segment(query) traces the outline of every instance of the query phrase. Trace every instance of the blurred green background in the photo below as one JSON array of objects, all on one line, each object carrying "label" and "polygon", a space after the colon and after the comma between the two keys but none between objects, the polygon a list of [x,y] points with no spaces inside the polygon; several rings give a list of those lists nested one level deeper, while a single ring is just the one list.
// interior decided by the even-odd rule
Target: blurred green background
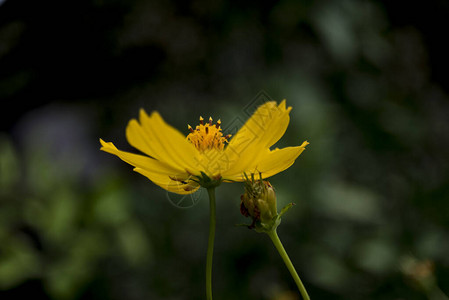
[{"label": "blurred green background", "polygon": [[[219,118],[230,133],[241,125],[259,101],[285,99],[292,108],[291,123],[279,146],[296,145],[307,139],[311,144],[290,169],[270,179],[277,190],[279,207],[293,201],[297,204],[285,217],[278,233],[313,299],[445,299],[440,293],[449,294],[449,92],[447,32],[449,16],[448,1],[429,1],[417,4],[401,1],[209,1],[77,0],[61,1],[5,0],[0,1],[0,95],[1,107],[0,154],[0,299],[9,299],[79,299],[205,299],[204,275],[208,225],[208,201],[204,190],[185,200],[162,190],[115,157],[99,151],[98,137],[115,143],[119,148],[133,151],[124,138],[127,121],[138,116],[138,109],[158,110],[168,122],[187,134],[187,124],[196,125],[199,116]],[[215,299],[251,299],[288,300],[299,299],[293,281],[267,236],[234,225],[248,221],[238,213],[242,184],[224,184],[217,189],[217,236],[214,261],[213,285]],[[183,209],[172,205],[181,201]]]}]

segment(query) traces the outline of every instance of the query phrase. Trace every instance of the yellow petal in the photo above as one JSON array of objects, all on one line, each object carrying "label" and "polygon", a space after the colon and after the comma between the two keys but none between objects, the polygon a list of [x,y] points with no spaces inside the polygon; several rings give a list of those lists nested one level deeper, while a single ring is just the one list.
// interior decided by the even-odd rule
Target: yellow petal
[{"label": "yellow petal", "polygon": [[283,100],[271,113],[273,114],[269,118],[268,123],[265,127],[264,136],[260,141],[262,144],[262,146],[268,147],[268,148],[275,144],[284,134],[289,124],[290,120],[289,114],[292,108],[293,107],[286,107],[286,100]]},{"label": "yellow petal", "polygon": [[149,157],[141,155],[131,153],[119,150],[110,142],[107,143],[100,139],[100,143],[102,144],[101,150],[115,155],[121,159],[129,164],[133,165],[135,167],[143,169],[162,175],[166,177],[173,176],[184,179],[189,178],[189,174],[184,170],[180,168],[174,168],[164,163]]},{"label": "yellow petal", "polygon": [[235,147],[239,147],[242,143],[245,148],[249,142],[254,143],[261,143],[261,147],[270,147],[280,139],[287,129],[289,122],[289,113],[292,108],[290,107],[286,108],[286,100],[283,100],[279,105],[274,101],[267,102],[260,106],[256,111],[247,121],[231,140],[228,146]]},{"label": "yellow petal", "polygon": [[[160,160],[172,166],[178,166],[191,173],[198,174],[196,158],[198,154],[197,149],[187,141],[184,135],[164,121],[158,112],[154,111],[149,117],[142,108],[140,114],[140,126],[142,130],[136,130],[136,122],[130,122],[128,126],[127,137],[131,143],[142,149],[151,156],[156,157]],[[143,137],[147,142],[139,142]]]},{"label": "yellow petal", "polygon": [[197,165],[197,169],[198,169],[205,173],[210,177],[214,177],[221,174],[222,172],[226,170],[226,166],[222,163],[223,155],[223,151],[215,149],[210,149],[205,151],[199,155],[197,159],[198,161]]},{"label": "yellow petal", "polygon": [[240,173],[229,174],[225,174],[226,176],[222,176],[226,179],[238,181],[243,181],[244,179],[243,173],[251,174],[251,173],[255,174],[262,173],[262,178],[267,178],[272,176],[283,171],[291,166],[299,155],[305,150],[305,146],[309,144],[306,140],[301,146],[293,147],[288,147],[280,149],[276,149],[272,151],[265,151],[260,160],[258,161],[253,161],[253,165],[250,167],[241,171]]},{"label": "yellow petal", "polygon": [[223,155],[228,162],[228,173],[235,173],[250,167],[253,162],[259,160],[264,151],[270,147],[280,139],[287,129],[290,120],[289,115],[291,107],[286,108],[286,102],[284,99],[278,106],[275,101],[267,102],[260,106],[245,124],[237,133],[226,148]]},{"label": "yellow petal", "polygon": [[288,147],[281,149],[276,149],[272,151],[264,157],[262,161],[255,167],[254,172],[261,172],[264,179],[272,176],[283,171],[288,168],[294,163],[297,158],[305,149],[305,146],[309,143],[305,142],[302,146],[292,147]]},{"label": "yellow petal", "polygon": [[182,172],[182,170],[176,169],[152,158],[119,150],[111,143],[107,143],[100,139],[102,146],[101,150],[115,155],[124,161],[134,166],[135,166],[134,171],[138,172],[150,179],[152,182],[169,191],[180,194],[189,194],[194,192],[200,187],[197,183],[190,180],[191,175]]},{"label": "yellow petal", "polygon": [[[185,170],[186,168],[185,164],[180,164],[178,160],[174,160],[169,154],[166,149],[162,144],[157,138],[157,137],[147,130],[133,118],[128,124],[126,131],[126,136],[129,143],[131,145],[137,149],[150,156],[169,165],[174,168],[180,168]],[[141,112],[145,116],[141,116],[141,119],[147,117],[145,113]]]},{"label": "yellow petal", "polygon": [[165,176],[161,176],[160,174],[144,169],[136,168],[133,170],[145,176],[149,179],[154,183],[167,191],[179,194],[184,194],[182,195],[194,193],[200,187],[198,183],[192,181],[187,180],[187,182],[177,181],[179,180],[173,180],[169,177]]},{"label": "yellow petal", "polygon": [[152,142],[152,138],[143,128],[136,119],[130,120],[126,129],[126,137],[130,145],[148,155],[156,159],[161,160],[161,157],[164,157],[162,151],[158,152],[156,147],[156,144]]}]

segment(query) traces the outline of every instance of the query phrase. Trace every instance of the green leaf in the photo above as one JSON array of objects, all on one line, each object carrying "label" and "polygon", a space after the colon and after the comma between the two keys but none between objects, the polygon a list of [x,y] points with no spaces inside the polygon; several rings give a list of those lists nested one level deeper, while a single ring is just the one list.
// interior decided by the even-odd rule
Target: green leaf
[{"label": "green leaf", "polygon": [[285,213],[292,207],[296,204],[294,203],[290,203],[288,204],[282,208],[280,213],[278,215],[279,218]]}]

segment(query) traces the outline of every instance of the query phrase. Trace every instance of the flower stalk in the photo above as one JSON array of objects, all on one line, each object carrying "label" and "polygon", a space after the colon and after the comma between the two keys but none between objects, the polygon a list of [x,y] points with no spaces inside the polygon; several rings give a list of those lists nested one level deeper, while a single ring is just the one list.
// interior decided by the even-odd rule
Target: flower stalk
[{"label": "flower stalk", "polygon": [[206,267],[206,294],[207,300],[212,300],[212,270],[213,254],[215,234],[216,220],[216,215],[215,192],[215,187],[211,187],[207,189],[209,197],[210,203],[210,212],[209,231],[209,235],[207,252]]},{"label": "flower stalk", "polygon": [[257,232],[262,233],[266,233],[270,238],[294,280],[300,293],[304,300],[311,300],[303,284],[277,234],[277,228],[281,222],[281,216],[291,208],[294,204],[290,203],[283,208],[278,214],[277,209],[277,200],[273,186],[267,181],[262,179],[262,175],[259,173],[260,179],[256,180],[253,173],[249,179],[245,173],[245,193],[241,197],[241,203],[240,210],[243,215],[247,217],[250,216],[252,219],[252,224],[246,225],[249,229],[253,229]]},{"label": "flower stalk", "polygon": [[283,245],[278,236],[276,229],[266,232],[268,236],[269,236],[275,247],[278,252],[283,260],[286,266],[294,280],[304,300],[310,300],[310,298],[298,274],[297,274],[296,270],[283,246]]}]

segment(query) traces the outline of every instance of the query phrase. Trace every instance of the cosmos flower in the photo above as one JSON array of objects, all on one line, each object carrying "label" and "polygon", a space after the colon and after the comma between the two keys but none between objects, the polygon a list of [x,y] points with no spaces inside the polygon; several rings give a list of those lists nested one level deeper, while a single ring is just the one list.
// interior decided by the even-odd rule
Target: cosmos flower
[{"label": "cosmos flower", "polygon": [[134,167],[135,171],[145,176],[154,183],[171,192],[182,194],[187,194],[195,192],[201,186],[217,185],[223,182],[245,181],[244,174],[261,174],[265,179],[289,168],[309,143],[305,141],[300,146],[270,149],[283,136],[289,124],[291,107],[287,108],[285,99],[279,105],[274,101],[267,102],[258,107],[256,111],[233,137],[223,134],[220,119],[214,124],[211,117],[207,122],[200,116],[200,124],[193,128],[188,124],[189,134],[186,136],[165,122],[156,110],[149,115],[141,108],[140,112],[139,121],[132,119],[126,129],[126,136],[129,144],[144,153],[145,155],[136,154],[119,150],[110,142],[105,142],[101,139],[101,150],[113,154]]}]

